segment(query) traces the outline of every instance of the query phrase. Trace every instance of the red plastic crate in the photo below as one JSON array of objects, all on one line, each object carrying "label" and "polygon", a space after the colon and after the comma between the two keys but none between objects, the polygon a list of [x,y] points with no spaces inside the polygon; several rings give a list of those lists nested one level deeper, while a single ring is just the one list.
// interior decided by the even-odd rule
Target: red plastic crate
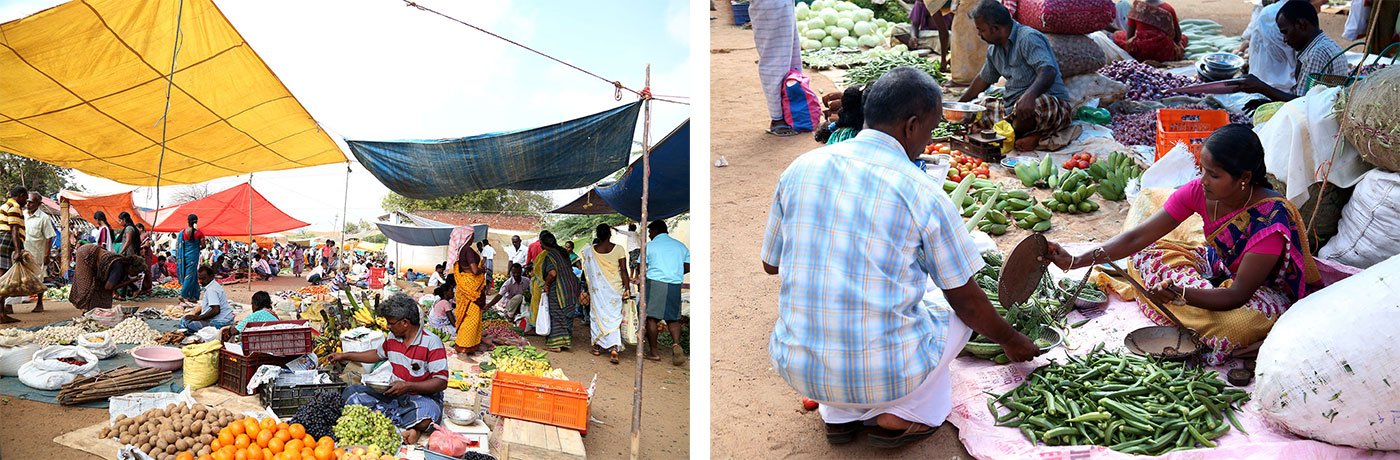
[{"label": "red plastic crate", "polygon": [[588,419],[588,395],[586,387],[580,382],[497,372],[493,378],[489,411],[498,416],[512,418],[577,430],[586,436]]},{"label": "red plastic crate", "polygon": [[1170,109],[1164,108],[1158,110],[1156,149],[1155,160],[1159,160],[1179,142],[1186,143],[1190,151],[1196,158],[1198,165],[1200,155],[1205,141],[1214,130],[1229,124],[1229,114],[1225,111],[1219,110]]},{"label": "red plastic crate", "polygon": [[221,349],[218,367],[219,371],[218,386],[242,396],[248,396],[253,395],[246,388],[248,383],[258,368],[263,365],[272,365],[283,366],[292,361],[296,357],[281,357],[261,353],[248,356],[235,354],[226,349]]},{"label": "red plastic crate", "polygon": [[[284,320],[280,321],[250,322],[245,327],[245,331],[241,336],[242,345],[244,353],[250,355],[254,353],[265,353],[278,356],[299,356],[312,352],[313,348],[313,333],[308,320]],[[256,327],[276,325],[279,324],[300,324],[305,328],[266,331],[247,331]]]}]

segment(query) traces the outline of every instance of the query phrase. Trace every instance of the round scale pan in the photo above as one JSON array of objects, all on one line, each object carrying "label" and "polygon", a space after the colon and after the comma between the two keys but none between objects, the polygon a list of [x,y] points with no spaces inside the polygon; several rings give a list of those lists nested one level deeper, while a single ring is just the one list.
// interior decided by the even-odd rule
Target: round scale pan
[{"label": "round scale pan", "polygon": [[1151,326],[1135,330],[1125,337],[1124,344],[1134,354],[1172,360],[1182,360],[1200,352],[1200,345],[1191,332],[1169,326]]},{"label": "round scale pan", "polygon": [[1033,233],[1020,242],[1011,252],[1004,262],[998,283],[998,294],[1001,304],[1008,308],[1023,303],[1031,297],[1038,287],[1047,270],[1048,262],[1048,242],[1041,233]]}]

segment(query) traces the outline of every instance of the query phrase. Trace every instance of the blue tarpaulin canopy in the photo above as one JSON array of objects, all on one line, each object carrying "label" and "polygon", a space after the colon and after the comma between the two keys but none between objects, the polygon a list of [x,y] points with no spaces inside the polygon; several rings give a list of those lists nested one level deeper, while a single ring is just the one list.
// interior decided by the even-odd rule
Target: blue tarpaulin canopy
[{"label": "blue tarpaulin canopy", "polygon": [[406,244],[414,246],[442,246],[448,244],[451,234],[455,227],[449,224],[421,217],[407,213],[400,214],[407,217],[412,223],[375,222],[379,229],[388,239],[397,243]]},{"label": "blue tarpaulin canopy", "polygon": [[626,165],[636,127],[640,103],[632,103],[600,113],[540,128],[511,132],[486,134],[455,139],[396,141],[345,141],[358,161],[389,189],[403,196],[416,199],[428,199],[488,189],[555,190],[584,187],[606,177]]},{"label": "blue tarpaulin canopy", "polygon": [[[648,218],[654,220],[670,218],[690,210],[689,190],[690,126],[688,119],[669,134],[650,151],[650,181],[648,205]],[[575,201],[551,212],[570,214],[598,214],[616,212],[638,222],[641,218],[643,160],[639,158],[630,165],[622,178],[617,182],[596,187]]]}]

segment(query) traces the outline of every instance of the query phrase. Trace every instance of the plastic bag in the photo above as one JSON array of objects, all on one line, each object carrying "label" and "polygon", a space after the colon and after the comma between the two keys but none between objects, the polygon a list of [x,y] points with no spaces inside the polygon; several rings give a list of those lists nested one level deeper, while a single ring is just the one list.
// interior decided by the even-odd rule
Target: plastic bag
[{"label": "plastic bag", "polygon": [[120,307],[114,307],[110,308],[99,308],[93,309],[84,314],[84,317],[90,318],[98,323],[110,328],[118,324],[124,319],[124,315]]},{"label": "plastic bag", "polygon": [[[21,366],[18,373],[18,377],[26,386],[42,390],[57,390],[80,376],[88,376],[97,373],[99,359],[86,349],[76,346],[50,346],[36,352],[31,361]],[[58,360],[61,358],[75,358],[84,361],[82,365],[68,363]]]},{"label": "plastic bag", "polygon": [[455,458],[462,456],[467,452],[468,446],[468,440],[460,434],[452,432],[440,425],[435,424],[436,430],[429,436],[428,443],[428,449],[434,452],[446,455]]},{"label": "plastic bag", "polygon": [[1003,154],[1011,152],[1013,150],[1015,141],[1016,140],[1014,128],[1010,123],[1005,120],[1001,120],[994,124],[992,128],[996,133],[1006,138],[1002,143],[1002,152]]},{"label": "plastic bag", "polygon": [[13,377],[18,375],[20,367],[26,363],[32,360],[33,355],[42,347],[38,345],[24,345],[24,346],[0,348],[0,376],[8,376]]},{"label": "plastic bag", "polygon": [[78,340],[78,345],[97,356],[99,360],[109,358],[117,353],[117,346],[115,342],[111,340],[109,332],[92,333],[82,334]]},{"label": "plastic bag", "polygon": [[810,79],[800,69],[794,68],[788,74],[783,81],[782,104],[785,122],[796,132],[809,132],[814,131],[821,122],[822,113],[820,103],[820,99],[811,88]]},{"label": "plastic bag", "polygon": [[44,274],[42,269],[34,260],[31,254],[22,251],[18,258],[14,259],[11,268],[0,277],[0,297],[25,296],[43,292],[45,288],[43,281]]},{"label": "plastic bag", "polygon": [[1160,188],[1173,190],[1201,176],[1195,157],[1184,143],[1178,143],[1161,158],[1151,165],[1140,177],[1141,188]]}]

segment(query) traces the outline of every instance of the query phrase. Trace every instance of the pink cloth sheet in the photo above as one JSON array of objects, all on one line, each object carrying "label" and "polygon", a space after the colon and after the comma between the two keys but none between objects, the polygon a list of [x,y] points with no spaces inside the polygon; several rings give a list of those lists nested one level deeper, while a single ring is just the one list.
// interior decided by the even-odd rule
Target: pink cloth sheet
[{"label": "pink cloth sheet", "polygon": [[[1067,325],[1092,317],[1088,323],[1069,332],[1066,337],[1066,346],[1058,347],[1030,362],[1000,365],[970,356],[958,357],[951,366],[953,385],[953,409],[947,420],[958,427],[960,438],[968,452],[978,459],[1025,459],[1062,460],[1143,458],[1117,452],[1101,446],[1055,446],[1033,445],[1015,428],[995,426],[995,421],[986,408],[987,393],[1001,394],[1015,388],[1035,369],[1051,362],[1065,362],[1067,354],[1086,355],[1097,343],[1104,342],[1106,350],[1126,350],[1123,341],[1128,333],[1139,328],[1153,325],[1140,311],[1138,305],[1110,295],[1110,304],[1103,310],[1085,314],[1078,311],[1069,314]],[[1400,460],[1400,452],[1381,452],[1334,445],[1298,437],[1262,419],[1255,402],[1249,401],[1237,416],[1248,435],[1233,429],[1217,440],[1218,447],[1177,452],[1161,456],[1166,459],[1344,459],[1359,458]],[[1222,366],[1211,368],[1222,373],[1241,365],[1239,360],[1233,360]],[[1253,383],[1245,390],[1253,392]]]}]

